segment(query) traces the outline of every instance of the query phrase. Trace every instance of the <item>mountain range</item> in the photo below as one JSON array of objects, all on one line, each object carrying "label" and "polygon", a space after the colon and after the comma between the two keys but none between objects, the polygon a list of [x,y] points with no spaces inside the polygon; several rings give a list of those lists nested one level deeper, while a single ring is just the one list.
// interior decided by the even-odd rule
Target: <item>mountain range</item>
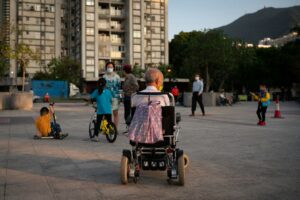
[{"label": "mountain range", "polygon": [[279,8],[267,7],[257,11],[257,12],[245,15],[239,18],[228,25],[217,28],[223,30],[225,34],[226,34],[234,38],[240,39],[246,42],[256,44],[262,39],[267,37],[271,38],[275,38],[280,37],[288,33],[293,28],[296,26],[300,26],[300,6],[292,6],[294,7],[283,8]]}]

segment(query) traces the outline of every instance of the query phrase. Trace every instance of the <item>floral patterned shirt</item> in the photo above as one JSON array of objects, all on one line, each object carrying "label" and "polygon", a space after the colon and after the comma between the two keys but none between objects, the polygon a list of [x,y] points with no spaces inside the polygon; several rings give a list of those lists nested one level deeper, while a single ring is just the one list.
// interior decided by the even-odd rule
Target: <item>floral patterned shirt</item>
[{"label": "floral patterned shirt", "polygon": [[113,74],[104,74],[103,78],[105,78],[106,82],[106,88],[111,91],[113,98],[118,98],[119,100],[120,96],[120,91],[119,91],[121,87],[121,80],[119,75],[115,73],[111,73]]}]

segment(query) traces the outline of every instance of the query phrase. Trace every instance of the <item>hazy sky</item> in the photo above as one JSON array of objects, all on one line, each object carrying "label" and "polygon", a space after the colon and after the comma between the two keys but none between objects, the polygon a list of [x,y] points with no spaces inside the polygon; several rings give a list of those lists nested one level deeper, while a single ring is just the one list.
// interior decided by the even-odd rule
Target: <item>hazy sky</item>
[{"label": "hazy sky", "polygon": [[173,36],[181,31],[201,30],[205,28],[215,28],[221,26],[226,25],[230,23],[244,14],[251,13],[263,8],[264,6],[269,7],[288,7],[296,5],[300,5],[300,0],[169,0],[169,40],[173,39]]}]

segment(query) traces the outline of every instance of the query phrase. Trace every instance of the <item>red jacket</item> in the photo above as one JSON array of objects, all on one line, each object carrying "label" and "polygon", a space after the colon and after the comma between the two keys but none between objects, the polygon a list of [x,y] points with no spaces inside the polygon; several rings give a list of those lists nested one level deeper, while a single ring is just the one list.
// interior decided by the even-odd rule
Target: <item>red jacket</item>
[{"label": "red jacket", "polygon": [[175,88],[176,87],[172,88],[171,94],[172,92],[173,96],[179,96],[179,91],[177,87]]}]

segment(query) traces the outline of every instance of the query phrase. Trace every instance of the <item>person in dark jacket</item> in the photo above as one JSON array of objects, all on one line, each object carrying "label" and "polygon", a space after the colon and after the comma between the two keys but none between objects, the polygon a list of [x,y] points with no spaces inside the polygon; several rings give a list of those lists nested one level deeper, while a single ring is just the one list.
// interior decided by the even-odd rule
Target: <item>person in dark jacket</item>
[{"label": "person in dark jacket", "polygon": [[124,118],[127,126],[129,126],[130,121],[131,117],[131,96],[132,94],[137,92],[139,88],[139,86],[136,78],[132,73],[132,69],[131,65],[124,65],[123,68],[125,78],[122,89],[123,89],[123,94],[124,112]]}]

